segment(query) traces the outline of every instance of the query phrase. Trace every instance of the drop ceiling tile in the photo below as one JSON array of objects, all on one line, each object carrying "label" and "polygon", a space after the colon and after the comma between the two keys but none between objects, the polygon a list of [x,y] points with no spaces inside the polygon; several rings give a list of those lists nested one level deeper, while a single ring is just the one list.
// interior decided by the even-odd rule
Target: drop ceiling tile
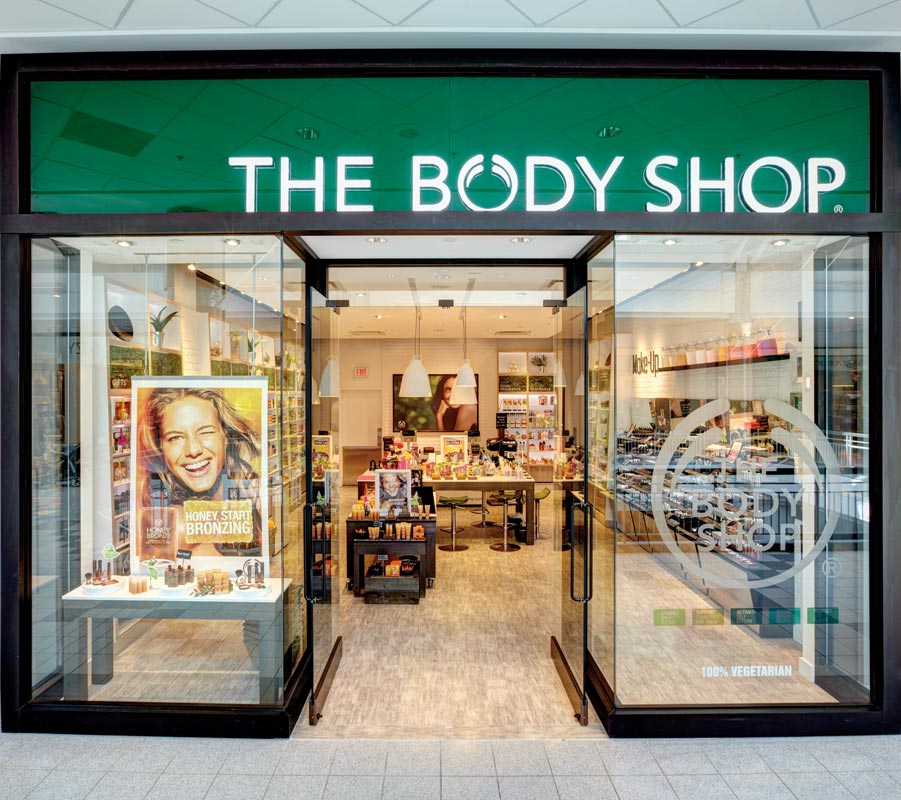
[{"label": "drop ceiling tile", "polygon": [[241,21],[250,26],[255,25],[266,12],[275,4],[275,0],[258,0],[258,2],[249,2],[245,0],[198,0],[201,4],[209,6]]},{"label": "drop ceiling tile", "polygon": [[627,28],[675,28],[676,24],[655,0],[631,0],[627,3],[611,3],[607,0],[588,0],[548,22],[546,27],[551,28],[602,28],[606,29]]},{"label": "drop ceiling tile", "polygon": [[67,11],[107,27],[113,27],[127,4],[127,0],[49,0],[45,5],[50,5]]},{"label": "drop ceiling tile", "polygon": [[[852,10],[846,6],[841,10],[836,9],[835,21],[823,22],[821,17],[822,26],[834,25],[833,30],[873,30],[888,33],[897,33],[901,28],[901,2],[895,2],[870,10],[876,4],[872,2],[865,2]],[[849,19],[852,13],[858,14]],[[832,15],[826,19],[832,19]]]},{"label": "drop ceiling tile", "polygon": [[409,16],[427,4],[430,0],[356,0],[360,5],[393,24],[399,24]]},{"label": "drop ceiling tile", "polygon": [[579,5],[583,0],[510,0],[511,3],[537,25],[542,25]]},{"label": "drop ceiling tile", "polygon": [[817,24],[805,0],[747,0],[705,17],[690,26],[694,28],[717,28],[739,30],[804,30],[817,29]]},{"label": "drop ceiling tile", "polygon": [[7,13],[0,16],[0,32],[16,32],[79,31],[102,30],[103,26],[61,9],[41,3],[28,2],[16,4],[15,13]]},{"label": "drop ceiling tile", "polygon": [[403,26],[453,29],[489,27],[532,27],[533,23],[524,15],[515,9],[504,0],[431,0],[433,1],[404,21]]},{"label": "drop ceiling tile", "polygon": [[135,0],[117,28],[124,30],[144,29],[149,30],[169,30],[238,28],[243,27],[242,23],[211,8],[191,0]]},{"label": "drop ceiling tile", "polygon": [[743,2],[743,0],[661,0],[662,4],[675,19],[680,26],[686,26],[708,15],[722,10],[729,6]]},{"label": "drop ceiling tile", "polygon": [[307,0],[283,0],[280,4],[257,25],[261,28],[282,27],[307,29],[320,27],[341,28],[377,27],[390,25],[385,20],[350,0],[330,0],[326,3],[314,2]]}]

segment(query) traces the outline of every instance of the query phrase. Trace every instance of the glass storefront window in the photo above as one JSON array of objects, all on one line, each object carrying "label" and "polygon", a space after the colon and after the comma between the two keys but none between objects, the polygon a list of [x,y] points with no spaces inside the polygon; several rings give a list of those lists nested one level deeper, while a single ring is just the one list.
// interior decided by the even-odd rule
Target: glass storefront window
[{"label": "glass storefront window", "polygon": [[83,238],[37,240],[32,245],[32,597],[33,619],[32,697],[41,700],[280,705],[285,679],[304,651],[303,552],[299,510],[303,503],[304,436],[304,264],[275,236],[241,239],[211,237],[107,239]]},{"label": "glass storefront window", "polygon": [[866,703],[870,692],[868,581],[869,521],[868,242],[866,238],[697,236],[665,241],[623,235],[616,241],[613,430],[615,438],[615,496],[607,522],[616,531],[616,698],[621,705],[733,705]]}]

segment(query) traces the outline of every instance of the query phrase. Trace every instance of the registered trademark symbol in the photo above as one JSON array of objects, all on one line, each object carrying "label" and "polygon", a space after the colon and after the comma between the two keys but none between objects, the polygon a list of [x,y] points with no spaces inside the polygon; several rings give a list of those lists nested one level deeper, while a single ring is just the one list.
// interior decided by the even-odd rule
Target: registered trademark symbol
[{"label": "registered trademark symbol", "polygon": [[843,213],[844,209],[842,205],[838,204],[834,206],[834,213],[840,214]]},{"label": "registered trademark symbol", "polygon": [[836,558],[826,558],[821,567],[823,574],[827,577],[834,578],[839,576],[842,571],[842,565]]}]

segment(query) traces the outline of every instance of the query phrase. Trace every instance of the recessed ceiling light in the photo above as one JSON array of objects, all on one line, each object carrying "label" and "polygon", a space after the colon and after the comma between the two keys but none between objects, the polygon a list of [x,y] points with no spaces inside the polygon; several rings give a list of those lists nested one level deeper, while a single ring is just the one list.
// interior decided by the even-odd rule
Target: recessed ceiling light
[{"label": "recessed ceiling light", "polygon": [[443,237],[442,241],[443,241],[447,243],[452,243],[457,241],[457,237]]},{"label": "recessed ceiling light", "polygon": [[703,266],[705,262],[701,260],[697,260],[694,265],[695,267],[699,267]]},{"label": "recessed ceiling light", "polygon": [[363,292],[357,292],[356,295],[358,297],[365,297],[367,293]]},{"label": "recessed ceiling light", "polygon": [[[62,296],[58,293],[54,293],[53,296],[54,298],[58,299]],[[853,317],[850,318],[853,319]]]},{"label": "recessed ceiling light", "polygon": [[448,280],[450,279],[450,275],[446,274],[436,274],[434,277],[439,280]]},{"label": "recessed ceiling light", "polygon": [[373,316],[377,319],[382,319],[383,317],[383,315],[379,314],[377,314]]},{"label": "recessed ceiling light", "polygon": [[667,246],[672,246],[676,244],[678,240],[674,238],[670,238],[663,240],[663,244]]},{"label": "recessed ceiling light", "polygon": [[134,242],[129,240],[123,239],[119,239],[121,240],[117,240],[116,244],[121,247],[125,248],[129,248],[133,246]]},{"label": "recessed ceiling light", "polygon": [[316,129],[312,127],[305,127],[296,128],[296,135],[305,140],[310,141],[318,139],[320,136],[320,132]]},{"label": "recessed ceiling light", "polygon": [[374,236],[367,238],[366,242],[373,244],[379,244],[386,243],[387,239],[383,237],[379,236]]},{"label": "recessed ceiling light", "polygon": [[499,314],[498,318],[501,319],[506,319],[507,317],[507,315],[501,314]]},{"label": "recessed ceiling light", "polygon": [[777,239],[772,241],[772,245],[776,247],[780,247],[785,246],[788,242],[790,240],[782,238],[784,239]]},{"label": "recessed ceiling light", "polygon": [[[856,318],[856,317],[852,315],[847,317],[849,318],[847,319],[851,320],[855,320]],[[55,295],[53,296],[57,297],[60,295]]]},{"label": "recessed ceiling light", "polygon": [[600,138],[611,138],[621,133],[623,129],[619,126],[615,125],[609,125],[601,128],[597,130],[596,135]]},{"label": "recessed ceiling light", "polygon": [[525,244],[530,242],[533,240],[527,236],[515,236],[517,237],[512,237],[510,241],[515,244]]},{"label": "recessed ceiling light", "polygon": [[236,247],[240,245],[240,240],[235,238],[228,238],[223,240],[225,245],[231,247]]},{"label": "recessed ceiling light", "polygon": [[220,286],[225,286],[225,281],[219,281]]},{"label": "recessed ceiling light", "polygon": [[196,263],[190,262],[186,265],[189,271],[196,271],[197,265],[196,267]]},{"label": "recessed ceiling light", "polygon": [[502,279],[506,277],[505,274],[501,273],[500,272],[497,276],[497,277]]},{"label": "recessed ceiling light", "polygon": [[398,277],[397,274],[391,273],[386,276],[389,279],[395,279]]}]

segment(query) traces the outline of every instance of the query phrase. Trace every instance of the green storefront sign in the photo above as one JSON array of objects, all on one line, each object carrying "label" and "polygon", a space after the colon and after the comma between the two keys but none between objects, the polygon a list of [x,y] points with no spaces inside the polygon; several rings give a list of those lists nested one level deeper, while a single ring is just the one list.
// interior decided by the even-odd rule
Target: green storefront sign
[{"label": "green storefront sign", "polygon": [[299,211],[470,211],[478,214],[504,210],[555,211],[727,211],[865,212],[869,210],[869,88],[864,80],[769,80],[706,78],[538,78],[468,77],[360,78],[39,82],[32,83],[32,204],[34,212],[61,213]]}]

